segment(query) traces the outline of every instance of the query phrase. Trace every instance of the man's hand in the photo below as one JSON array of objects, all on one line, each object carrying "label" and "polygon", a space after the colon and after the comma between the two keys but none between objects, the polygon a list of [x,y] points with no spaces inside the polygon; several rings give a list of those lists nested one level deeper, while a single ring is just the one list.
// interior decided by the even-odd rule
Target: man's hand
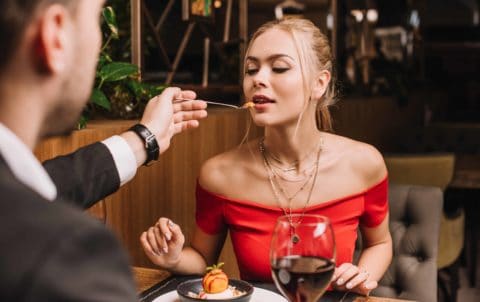
[{"label": "man's hand", "polygon": [[[192,91],[183,91],[178,88],[169,87],[165,89],[160,95],[153,98],[149,101],[146,107],[140,123],[144,125],[156,136],[160,149],[161,154],[170,146],[170,139],[176,134],[185,130],[198,127],[199,123],[198,120],[207,116],[206,108],[208,104],[199,100],[195,100],[196,94]],[[180,101],[175,104],[175,99],[187,99],[192,101]]]}]

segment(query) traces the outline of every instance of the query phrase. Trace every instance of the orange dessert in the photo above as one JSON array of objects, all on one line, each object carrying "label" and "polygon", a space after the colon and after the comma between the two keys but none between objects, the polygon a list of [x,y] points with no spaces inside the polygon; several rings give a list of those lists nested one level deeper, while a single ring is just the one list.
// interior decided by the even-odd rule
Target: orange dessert
[{"label": "orange dessert", "polygon": [[210,267],[207,267],[207,274],[203,277],[202,284],[203,288],[206,293],[212,293],[210,294],[219,293],[225,291],[228,287],[228,279],[227,275],[223,272],[221,268],[224,263],[219,263],[218,265],[214,265]]},{"label": "orange dessert", "polygon": [[198,294],[193,292],[188,292],[187,296],[199,299],[218,300],[222,300],[234,298],[245,294],[245,292],[237,289],[235,286],[230,286],[228,276],[222,271],[221,267],[225,264],[224,263],[220,263],[207,268],[207,272],[202,281],[202,286],[203,288]]}]

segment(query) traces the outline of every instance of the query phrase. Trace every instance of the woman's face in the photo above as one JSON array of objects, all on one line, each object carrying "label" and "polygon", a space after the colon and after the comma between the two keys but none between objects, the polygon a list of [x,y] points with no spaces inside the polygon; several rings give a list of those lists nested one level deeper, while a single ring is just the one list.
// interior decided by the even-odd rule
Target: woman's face
[{"label": "woman's face", "polygon": [[292,37],[288,32],[277,29],[269,29],[254,40],[246,56],[245,67],[245,75],[243,83],[244,93],[247,101],[254,101],[255,107],[251,109],[252,116],[256,124],[261,126],[276,125],[291,123],[296,123],[305,105],[305,94],[300,66],[299,56]]}]

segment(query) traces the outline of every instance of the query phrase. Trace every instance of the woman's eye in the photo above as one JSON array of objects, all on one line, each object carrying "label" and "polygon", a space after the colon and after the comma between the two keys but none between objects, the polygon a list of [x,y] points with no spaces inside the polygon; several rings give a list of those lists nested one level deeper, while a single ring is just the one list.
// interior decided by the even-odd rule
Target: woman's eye
[{"label": "woman's eye", "polygon": [[281,67],[276,67],[272,68],[273,72],[278,73],[283,73],[289,70],[289,68]]},{"label": "woman's eye", "polygon": [[247,69],[245,73],[249,75],[254,75],[258,70],[259,69],[255,69],[251,68],[253,69]]}]

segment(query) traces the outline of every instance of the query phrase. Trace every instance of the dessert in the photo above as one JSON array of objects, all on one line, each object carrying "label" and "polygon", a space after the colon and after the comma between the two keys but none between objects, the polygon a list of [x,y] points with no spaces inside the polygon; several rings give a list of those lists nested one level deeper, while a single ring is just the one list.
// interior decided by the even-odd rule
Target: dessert
[{"label": "dessert", "polygon": [[242,107],[243,108],[248,108],[253,107],[255,106],[254,102],[250,101],[245,103],[244,103]]},{"label": "dessert", "polygon": [[188,293],[189,296],[194,298],[214,300],[219,299],[225,299],[234,298],[245,294],[245,292],[239,290],[234,287],[229,285],[229,280],[227,276],[221,268],[225,263],[220,263],[207,268],[207,272],[202,280],[202,284],[203,290],[198,293],[198,294],[191,292]]},{"label": "dessert", "polygon": [[227,275],[223,272],[221,268],[224,264],[223,261],[217,265],[213,264],[215,265],[206,268],[207,272],[202,281],[202,285],[205,292],[212,294],[219,293],[225,291],[228,287],[228,279]]}]

